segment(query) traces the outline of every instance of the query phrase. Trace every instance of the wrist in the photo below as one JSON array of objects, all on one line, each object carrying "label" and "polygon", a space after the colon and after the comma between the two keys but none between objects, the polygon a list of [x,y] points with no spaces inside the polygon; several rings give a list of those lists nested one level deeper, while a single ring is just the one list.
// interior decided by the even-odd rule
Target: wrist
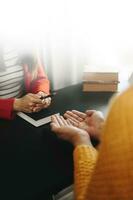
[{"label": "wrist", "polygon": [[20,108],[20,99],[15,98],[13,106],[13,110],[16,111],[21,111]]},{"label": "wrist", "polygon": [[89,146],[94,146],[90,143],[92,142],[86,141],[79,141],[73,144],[74,145],[74,149],[75,148],[82,145]]},{"label": "wrist", "polygon": [[92,146],[92,143],[91,143],[89,135],[84,136],[80,135],[78,137],[74,138],[73,143],[73,145],[76,149],[77,146],[82,145]]}]

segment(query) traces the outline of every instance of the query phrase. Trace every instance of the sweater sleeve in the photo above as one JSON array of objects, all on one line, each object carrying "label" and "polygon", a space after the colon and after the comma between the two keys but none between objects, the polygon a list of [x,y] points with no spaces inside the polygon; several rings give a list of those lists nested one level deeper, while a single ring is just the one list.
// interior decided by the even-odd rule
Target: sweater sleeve
[{"label": "sweater sleeve", "polygon": [[13,108],[14,98],[9,98],[11,99],[0,99],[0,118],[6,119],[10,119],[9,120],[13,118],[14,114],[13,112]]},{"label": "sweater sleeve", "polygon": [[83,145],[81,145],[77,147],[76,148],[74,151],[74,168],[75,190],[75,194],[76,200],[83,200],[85,199],[85,195],[87,191],[88,187],[88,185],[90,181],[92,174],[97,158],[97,151],[91,146]]}]

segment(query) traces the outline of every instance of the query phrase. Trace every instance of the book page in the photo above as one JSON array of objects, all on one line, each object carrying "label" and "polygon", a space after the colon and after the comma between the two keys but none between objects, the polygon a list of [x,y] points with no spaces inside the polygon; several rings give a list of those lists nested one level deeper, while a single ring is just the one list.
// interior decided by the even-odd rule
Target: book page
[{"label": "book page", "polygon": [[44,109],[46,110],[43,110],[37,113],[30,113],[30,114],[28,113],[18,112],[17,115],[25,120],[34,126],[37,127],[41,126],[50,122],[51,122],[51,116],[54,114],[60,115],[58,114],[60,113],[54,113],[49,110],[48,109]]}]

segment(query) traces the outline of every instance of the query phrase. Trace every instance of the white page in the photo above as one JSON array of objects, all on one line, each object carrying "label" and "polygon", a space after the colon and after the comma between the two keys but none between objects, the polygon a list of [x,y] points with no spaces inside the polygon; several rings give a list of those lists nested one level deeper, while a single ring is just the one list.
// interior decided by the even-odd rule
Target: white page
[{"label": "white page", "polygon": [[[31,124],[36,127],[39,127],[40,126],[48,123],[51,122],[51,115],[47,117],[41,118],[43,119],[35,120],[24,113],[22,112],[18,112],[17,115],[25,120]],[[56,113],[56,115],[60,115],[60,113]]]}]

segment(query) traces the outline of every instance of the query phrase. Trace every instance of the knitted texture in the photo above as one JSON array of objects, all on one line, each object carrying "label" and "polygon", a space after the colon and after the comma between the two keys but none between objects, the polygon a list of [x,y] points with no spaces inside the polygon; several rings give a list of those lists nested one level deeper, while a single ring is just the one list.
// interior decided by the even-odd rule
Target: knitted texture
[{"label": "knitted texture", "polygon": [[[126,91],[122,94],[117,97],[113,102],[107,117],[103,131],[103,136],[100,148],[98,157],[96,161],[96,152],[87,147],[82,147],[76,149],[74,154],[75,168],[75,183],[76,199],[89,200],[133,200],[133,86]],[[84,150],[80,150],[84,148]],[[96,162],[96,166],[94,163]]]},{"label": "knitted texture", "polygon": [[85,196],[85,193],[87,189],[92,173],[94,167],[96,162],[97,152],[92,146],[83,145],[79,145],[74,151],[74,161],[75,169],[74,173],[75,181],[75,195],[77,200],[84,200]]}]

